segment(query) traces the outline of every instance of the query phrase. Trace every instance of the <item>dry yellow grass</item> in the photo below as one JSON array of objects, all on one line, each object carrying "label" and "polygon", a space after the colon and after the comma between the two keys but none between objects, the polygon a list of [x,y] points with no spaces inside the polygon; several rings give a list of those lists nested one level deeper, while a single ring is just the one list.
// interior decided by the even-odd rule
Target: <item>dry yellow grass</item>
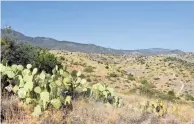
[{"label": "dry yellow grass", "polygon": [[65,109],[56,110],[50,109],[44,112],[40,118],[33,118],[31,115],[32,110],[29,106],[25,106],[20,107],[21,103],[17,98],[13,97],[3,97],[2,101],[3,114],[5,117],[4,123],[7,124],[27,124],[25,123],[32,124],[37,124],[41,123],[48,124],[65,124],[63,123],[72,124],[128,124],[186,124],[193,123],[194,118],[193,116],[194,112],[194,108],[189,105],[183,104],[179,104],[164,102],[174,106],[178,106],[178,114],[174,113],[170,113],[164,118],[159,118],[155,115],[151,113],[146,113],[142,111],[143,104],[147,101],[152,101],[156,100],[145,97],[137,95],[128,95],[116,94],[122,97],[124,101],[124,105],[120,108],[114,108],[113,106],[99,102],[97,103],[92,100],[88,101],[84,99],[77,100],[73,101],[73,111],[67,113]]}]

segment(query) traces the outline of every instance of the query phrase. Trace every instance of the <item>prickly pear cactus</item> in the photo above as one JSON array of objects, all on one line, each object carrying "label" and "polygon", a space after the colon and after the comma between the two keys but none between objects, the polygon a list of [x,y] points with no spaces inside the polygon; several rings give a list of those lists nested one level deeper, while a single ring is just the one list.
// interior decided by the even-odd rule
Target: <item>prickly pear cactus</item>
[{"label": "prickly pear cactus", "polygon": [[25,98],[26,96],[26,90],[24,88],[20,88],[18,91],[18,94],[19,98]]},{"label": "prickly pear cactus", "polygon": [[36,68],[34,68],[32,74],[33,75],[35,75],[37,73],[38,69]]},{"label": "prickly pear cactus", "polygon": [[38,105],[34,108],[34,112],[31,114],[35,117],[39,117],[39,116],[41,113],[41,107],[42,106]]},{"label": "prickly pear cactus", "polygon": [[18,93],[17,92],[19,89],[20,88],[16,85],[15,85],[12,90],[13,90],[14,93]]},{"label": "prickly pear cactus", "polygon": [[22,71],[24,68],[22,65],[17,65],[17,70]]},{"label": "prickly pear cactus", "polygon": [[0,64],[0,72],[2,76],[7,75],[9,79],[13,80],[15,84],[13,87],[11,84],[5,88],[10,92],[13,91],[24,103],[29,104],[31,104],[35,106],[34,111],[32,115],[38,118],[40,114],[41,116],[42,110],[46,110],[49,105],[51,105],[55,108],[58,109],[64,106],[72,105],[73,94],[76,90],[83,93],[88,97],[96,96],[97,99],[101,100],[106,103],[110,103],[120,108],[122,100],[120,97],[115,97],[114,94],[114,89],[106,86],[99,83],[92,86],[89,86],[86,80],[81,78],[81,73],[79,70],[76,75],[78,77],[73,77],[65,70],[67,69],[59,69],[57,65],[53,70],[53,74],[48,74],[43,71],[39,73],[37,68],[32,68],[32,64],[27,64],[25,68],[21,65],[4,66],[3,64]]},{"label": "prickly pear cactus", "polygon": [[46,75],[45,74],[43,70],[40,75],[39,74],[40,79],[44,81]]},{"label": "prickly pear cactus", "polygon": [[41,92],[41,88],[38,86],[34,88],[34,92],[38,93],[39,95]]},{"label": "prickly pear cactus", "polygon": [[148,100],[146,104],[144,107],[144,111],[151,112],[149,113],[154,113],[160,117],[165,116],[163,115],[167,114],[167,105],[165,105],[163,101],[161,99],[157,99],[159,100],[149,102]]},{"label": "prickly pear cactus", "polygon": [[96,96],[96,99],[100,99],[106,103],[108,102],[112,104],[117,107],[121,107],[122,103],[122,99],[120,97],[116,97],[114,93],[114,89],[109,87],[106,87],[106,86],[99,83],[95,84],[94,84],[92,88],[93,88],[95,96]]},{"label": "prickly pear cactus", "polygon": [[9,78],[14,78],[15,76],[14,72],[10,70],[8,70],[5,72]]},{"label": "prickly pear cactus", "polygon": [[54,108],[59,109],[61,106],[62,105],[61,102],[60,98],[56,98],[58,99],[53,99],[51,100],[51,104],[52,104]]},{"label": "prickly pear cactus", "polygon": [[67,96],[65,99],[65,105],[67,105],[71,104],[71,96]]},{"label": "prickly pear cactus", "polygon": [[40,100],[42,100],[43,104],[44,111],[47,107],[47,103],[49,103],[49,92],[45,91],[44,91],[40,93]]}]

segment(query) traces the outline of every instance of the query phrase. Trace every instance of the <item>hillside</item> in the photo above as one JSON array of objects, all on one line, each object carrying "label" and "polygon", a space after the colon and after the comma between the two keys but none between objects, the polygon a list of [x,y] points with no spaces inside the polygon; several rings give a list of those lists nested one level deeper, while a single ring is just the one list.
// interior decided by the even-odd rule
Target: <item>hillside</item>
[{"label": "hillside", "polygon": [[[74,43],[65,41],[59,41],[49,38],[38,37],[38,38],[27,37],[20,33],[14,31],[10,37],[23,37],[24,40],[17,38],[19,42],[24,42],[31,41],[30,44],[41,46],[45,44],[51,43],[50,47],[59,44],[69,44],[69,47],[76,51],[64,49],[62,50],[49,50],[44,52],[36,47],[28,47],[31,45],[16,44],[2,40],[3,52],[3,57],[13,60],[15,64],[19,60],[24,61],[28,59],[26,68],[21,69],[19,65],[15,65],[9,66],[1,64],[2,72],[4,78],[11,77],[3,83],[15,82],[17,83],[12,90],[18,94],[12,95],[7,95],[7,92],[3,92],[2,99],[2,111],[5,123],[30,123],[69,124],[78,124],[82,123],[91,124],[101,124],[103,123],[114,124],[184,124],[193,123],[194,105],[194,62],[194,53],[184,53],[178,54],[177,50],[170,51],[165,49],[150,49],[133,51],[129,54],[121,54],[116,53],[102,54],[95,51],[90,53],[90,49],[85,50],[88,52],[77,52],[84,48],[90,48],[91,45]],[[94,86],[100,83],[102,87],[98,87],[99,91],[96,91]],[[59,61],[62,65],[60,69],[56,65]],[[45,69],[49,69],[51,74],[45,73]],[[107,50],[107,48],[97,46],[97,49],[100,48]],[[33,62],[39,61],[34,65],[28,64]],[[79,89],[75,89],[80,81],[80,85]],[[71,98],[67,104],[67,95]],[[104,95],[105,92],[110,92],[108,96]],[[4,88],[9,90],[10,84]],[[44,104],[44,100],[47,99],[48,104]],[[39,51],[37,56],[39,59],[36,58],[36,51]],[[36,72],[41,68],[42,67],[42,72]],[[23,81],[25,81],[25,85],[21,85]],[[157,107],[161,107],[158,112]],[[114,92],[109,91],[113,88]],[[24,91],[28,90],[27,95]],[[37,106],[33,109],[35,103]],[[39,106],[43,107],[37,110]],[[141,51],[141,54],[136,51]],[[97,99],[98,94],[100,99]],[[150,55],[148,56],[141,56],[143,55]]]},{"label": "hillside", "polygon": [[[89,53],[71,52],[66,52],[58,50],[51,50],[50,52],[58,56],[59,60],[63,61],[63,64],[67,66],[67,69],[70,73],[74,70],[80,70],[83,72],[84,76],[90,84],[95,84],[100,82],[108,86],[113,87],[118,94],[120,94],[124,100],[125,105],[120,110],[113,110],[108,107],[105,107],[91,103],[86,103],[82,101],[76,104],[76,112],[72,112],[71,115],[75,116],[79,116],[78,119],[83,118],[84,122],[91,123],[105,123],[105,121],[112,123],[132,123],[137,124],[141,123],[156,124],[156,120],[159,123],[179,124],[190,118],[192,120],[193,110],[193,101],[188,99],[194,96],[194,63],[180,59],[178,58],[186,58],[189,60],[193,59],[193,53],[191,53],[177,57],[170,57],[165,55],[157,56],[153,56],[115,55],[106,55]],[[148,115],[141,115],[141,109],[142,105],[145,105],[145,101],[151,101],[156,99],[154,98],[161,98],[167,103],[169,107],[168,109],[178,106],[178,113],[170,115],[158,120],[154,116]],[[106,116],[103,117],[99,115],[105,112]],[[87,113],[81,114],[84,109]],[[176,98],[176,102],[172,100]],[[93,108],[94,111],[90,110]],[[193,123],[191,120],[190,123]]]},{"label": "hillside", "polygon": [[13,30],[12,32],[8,34],[4,29],[1,29],[1,36],[6,36],[13,37],[19,41],[20,42],[27,42],[33,45],[42,47],[54,50],[64,50],[72,52],[76,52],[95,53],[112,54],[119,55],[123,54],[132,55],[152,55],[171,54],[183,54],[185,53],[180,50],[173,50],[158,48],[143,49],[135,50],[119,50],[108,48],[103,47],[92,44],[84,44],[67,41],[60,41],[52,38],[44,37],[34,37],[26,36],[23,34],[19,32]]},{"label": "hillside", "polygon": [[1,61],[0,66],[1,92],[0,119],[2,124],[194,124],[194,47],[192,47],[194,43],[194,2],[188,1],[157,2],[155,1],[104,1],[66,1],[29,1],[7,2],[4,0],[1,5],[1,22],[0,43]]},{"label": "hillside", "polygon": [[[68,64],[68,68],[71,70],[80,70],[84,72],[87,76],[89,81],[93,83],[103,82],[110,86],[114,87],[117,91],[122,92],[127,92],[141,84],[141,80],[145,78],[147,81],[152,83],[156,87],[154,88],[165,93],[172,90],[176,93],[180,90],[183,82],[184,84],[184,88],[181,93],[184,95],[187,93],[194,95],[194,76],[192,75],[194,68],[194,63],[188,62],[174,57],[160,56],[150,56],[146,57],[132,56],[131,55],[125,56],[103,55],[99,54],[91,54],[75,52],[72,53],[68,52],[63,52],[55,50],[51,52],[57,55],[63,62]],[[89,67],[93,68],[91,72],[86,72],[85,69]]]}]

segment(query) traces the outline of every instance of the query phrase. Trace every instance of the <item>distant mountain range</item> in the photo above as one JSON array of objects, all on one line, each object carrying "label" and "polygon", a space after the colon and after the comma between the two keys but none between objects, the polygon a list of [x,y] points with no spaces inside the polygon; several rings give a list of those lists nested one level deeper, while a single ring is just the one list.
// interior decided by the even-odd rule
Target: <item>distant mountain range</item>
[{"label": "distant mountain range", "polygon": [[12,37],[18,40],[18,42],[27,42],[31,44],[32,45],[50,49],[55,50],[64,50],[72,52],[76,52],[95,53],[111,54],[120,55],[124,54],[146,55],[158,55],[165,54],[163,55],[170,54],[183,54],[184,52],[180,50],[176,49],[174,50],[158,48],[143,49],[135,50],[120,50],[108,48],[103,47],[92,44],[85,44],[73,42],[67,41],[60,41],[52,38],[44,37],[34,37],[26,36],[23,34],[14,30],[10,33],[8,33],[4,30],[6,29],[1,29],[1,36],[5,36]]}]

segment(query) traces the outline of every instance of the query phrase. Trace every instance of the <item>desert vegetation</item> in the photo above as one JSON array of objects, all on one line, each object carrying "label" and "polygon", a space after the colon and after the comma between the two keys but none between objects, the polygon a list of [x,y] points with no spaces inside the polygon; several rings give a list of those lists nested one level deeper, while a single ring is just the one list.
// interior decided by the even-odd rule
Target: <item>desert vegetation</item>
[{"label": "desert vegetation", "polygon": [[[70,52],[59,50],[50,50],[25,43],[18,42],[17,38],[1,37],[1,62],[0,66],[1,80],[1,121],[4,123],[51,123],[56,124],[64,123],[71,124],[83,123],[89,124],[94,123],[98,124],[105,123],[115,124],[116,123],[137,124],[144,123],[148,124],[165,123],[171,124],[188,123],[193,123],[194,107],[194,75],[194,65],[186,55],[188,60],[183,59],[186,57],[156,56],[122,55],[115,55],[91,53]],[[6,30],[11,33],[10,29]]]}]

